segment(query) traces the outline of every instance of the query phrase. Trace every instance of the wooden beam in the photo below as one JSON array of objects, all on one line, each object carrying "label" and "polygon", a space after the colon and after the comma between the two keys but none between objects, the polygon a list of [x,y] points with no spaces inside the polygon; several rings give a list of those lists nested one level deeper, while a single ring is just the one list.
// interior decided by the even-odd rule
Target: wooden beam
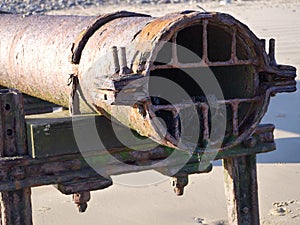
[{"label": "wooden beam", "polygon": [[228,215],[229,225],[260,225],[259,218],[258,193],[257,186],[256,159],[256,155],[245,156],[232,158],[227,158],[223,160],[224,173],[225,179],[225,190],[227,199]]}]

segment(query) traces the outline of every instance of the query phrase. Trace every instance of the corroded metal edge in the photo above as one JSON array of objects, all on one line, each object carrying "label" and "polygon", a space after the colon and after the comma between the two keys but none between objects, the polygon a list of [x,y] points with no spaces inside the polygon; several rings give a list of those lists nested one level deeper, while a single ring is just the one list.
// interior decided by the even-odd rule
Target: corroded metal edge
[{"label": "corroded metal edge", "polygon": [[[0,159],[0,167],[1,171],[0,182],[0,191],[7,191],[21,189],[27,187],[70,182],[77,179],[92,178],[99,178],[99,174],[94,171],[79,154],[64,155],[54,156],[37,159],[33,159],[27,156],[5,157]],[[162,146],[157,149],[147,152],[130,151],[129,149],[122,149],[118,152],[110,153],[115,157],[124,162],[127,166],[123,167],[122,163],[117,165],[104,160],[108,159],[104,154],[90,153],[88,157],[93,158],[94,162],[99,162],[99,166],[109,174],[102,174],[107,176],[154,169],[164,174],[171,176],[177,174],[186,174],[208,172],[207,168],[202,166],[206,163],[201,161],[202,167],[199,167],[199,156],[200,152],[194,155],[186,165],[178,172],[178,162],[174,160],[169,161],[167,164],[161,160],[167,157],[172,153],[172,149]],[[246,147],[245,144],[239,146],[225,151],[216,150],[207,151],[202,154],[215,154],[213,151],[219,152],[215,160],[223,158],[242,156],[266,152],[275,150],[275,146],[273,134],[274,125],[261,125],[253,136],[256,140],[256,144]],[[143,167],[134,166],[139,164],[140,162]],[[143,166],[148,162],[149,166]],[[126,162],[133,166],[131,168]]]}]

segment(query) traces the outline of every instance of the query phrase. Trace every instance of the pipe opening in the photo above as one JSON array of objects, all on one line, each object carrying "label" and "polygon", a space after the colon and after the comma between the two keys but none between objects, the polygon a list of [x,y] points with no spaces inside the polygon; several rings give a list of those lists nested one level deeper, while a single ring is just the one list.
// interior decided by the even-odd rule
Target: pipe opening
[{"label": "pipe opening", "polygon": [[[172,59],[172,45],[170,44],[165,44],[159,52],[157,56],[155,61],[152,63],[155,65],[165,65],[169,64],[171,59]],[[172,42],[167,42],[170,43]]]},{"label": "pipe opening", "polygon": [[252,58],[253,57],[254,57],[252,52],[245,40],[246,39],[239,34],[241,33],[237,33],[236,38],[236,55],[239,60],[247,60]]},{"label": "pipe opening", "polygon": [[[199,24],[184,28],[176,32],[170,40],[163,45],[157,55],[150,72],[150,77],[157,77],[166,79],[182,88],[188,95],[184,97],[179,95],[168,87],[161,87],[150,79],[149,84],[149,94],[155,90],[156,96],[151,96],[151,102],[154,108],[155,115],[160,118],[165,122],[168,133],[177,140],[179,137],[189,140],[189,136],[193,136],[193,124],[185,126],[192,128],[184,133],[184,137],[181,136],[182,130],[181,121],[193,121],[193,117],[197,116],[200,124],[199,147],[206,147],[207,141],[212,134],[218,132],[218,129],[213,130],[212,125],[213,120],[226,119],[225,140],[229,140],[232,136],[236,137],[244,131],[253,122],[258,109],[256,102],[262,100],[257,96],[256,77],[256,70],[252,63],[239,61],[252,59],[251,51],[241,36],[236,30],[226,26],[210,22],[205,27],[201,21]],[[201,77],[205,77],[212,71],[224,95],[224,99],[217,99],[217,104],[216,108],[209,108],[207,96],[214,96],[213,87],[210,93],[204,93],[200,86],[208,85],[201,82]],[[220,115],[217,109],[220,104],[226,105],[226,115]],[[185,105],[188,100],[197,108],[197,115],[191,114],[191,106]],[[207,54],[207,66],[201,63],[202,57]],[[180,116],[178,119],[178,109],[180,107]],[[167,97],[167,100],[160,96]],[[194,53],[187,54],[189,51]]]},{"label": "pipe opening", "polygon": [[236,66],[227,66],[213,67],[209,67],[215,76],[223,92],[224,99],[243,98],[250,98],[254,97],[256,93],[256,89],[254,81],[255,77],[255,68],[251,65],[240,65]]},{"label": "pipe opening", "polygon": [[[188,27],[178,32],[176,41],[177,45],[177,51],[178,61],[182,63],[194,63],[199,62],[198,58],[199,56],[200,60],[202,58],[203,48],[202,44],[203,42],[202,35],[203,37],[203,26],[201,25],[196,25],[198,26],[194,26]],[[186,52],[182,51],[182,47],[187,49],[197,55],[198,57],[194,57],[194,56],[190,54],[186,54]]]},{"label": "pipe opening", "polygon": [[228,30],[223,27],[221,27],[217,25],[211,24],[209,23],[207,27],[207,32],[208,52],[208,57],[211,62],[223,61],[227,61],[230,60],[231,56],[232,36],[232,34],[227,31]]}]

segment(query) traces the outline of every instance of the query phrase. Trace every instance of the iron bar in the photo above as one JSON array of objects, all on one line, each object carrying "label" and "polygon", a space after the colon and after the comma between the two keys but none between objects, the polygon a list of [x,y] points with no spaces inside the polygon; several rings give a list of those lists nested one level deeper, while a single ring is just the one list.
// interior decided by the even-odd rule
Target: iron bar
[{"label": "iron bar", "polygon": [[181,69],[192,68],[211,67],[229,66],[248,65],[256,65],[257,63],[257,61],[253,60],[236,60],[230,59],[230,60],[222,62],[210,62],[208,59],[205,63],[204,61],[193,63],[184,63],[176,62],[178,63],[172,62],[171,63],[164,65],[155,65],[151,67],[151,70],[162,69],[181,68]]},{"label": "iron bar", "polygon": [[202,59],[205,64],[208,64],[209,61],[208,56],[208,36],[207,32],[208,20],[203,20],[203,52]]},{"label": "iron bar", "polygon": [[233,30],[232,32],[232,36],[231,51],[231,58],[230,62],[231,60],[234,64],[239,63],[239,61],[236,54],[237,53],[236,50],[236,34],[237,32],[235,27],[231,30]]}]

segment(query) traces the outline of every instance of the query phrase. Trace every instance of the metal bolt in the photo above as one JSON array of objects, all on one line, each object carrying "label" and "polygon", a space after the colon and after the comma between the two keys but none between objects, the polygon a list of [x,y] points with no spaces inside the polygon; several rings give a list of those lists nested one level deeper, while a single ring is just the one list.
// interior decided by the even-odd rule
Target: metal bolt
[{"label": "metal bolt", "polygon": [[257,142],[256,138],[252,137],[249,138],[243,142],[244,146],[248,148],[252,148],[256,146]]},{"label": "metal bolt", "polygon": [[21,180],[25,178],[26,177],[26,173],[25,172],[24,167],[14,167],[10,172],[10,176],[11,180]]},{"label": "metal bolt", "polygon": [[248,214],[249,210],[249,208],[248,207],[244,207],[242,210],[242,211],[244,214]]},{"label": "metal bolt", "polygon": [[188,175],[184,174],[182,175],[180,175],[173,177],[171,181],[172,181],[172,185],[174,188],[174,192],[175,192],[177,196],[179,196],[183,195],[184,191],[184,187],[188,184]]},{"label": "metal bolt", "polygon": [[120,55],[121,65],[121,69],[120,74],[127,74],[132,73],[132,69],[131,71],[127,66],[126,50],[126,48],[124,47],[120,47],[121,54]]},{"label": "metal bolt", "polygon": [[85,212],[87,208],[87,203],[90,199],[90,192],[79,192],[81,193],[77,193],[73,194],[73,200],[76,205],[77,205],[79,212]]},{"label": "metal bolt", "polygon": [[126,48],[124,47],[120,47],[121,55],[120,54],[121,60],[121,68],[123,68],[127,67],[127,63],[126,52]]},{"label": "metal bolt", "polygon": [[263,134],[259,137],[265,142],[271,143],[274,142],[274,136],[272,132],[268,132]]},{"label": "metal bolt", "polygon": [[112,47],[113,59],[115,67],[115,73],[119,73],[120,69],[120,67],[117,48],[118,47],[114,46]]},{"label": "metal bolt", "polygon": [[271,38],[269,41],[269,52],[268,54],[270,59],[270,63],[271,65],[275,65],[277,64],[275,58],[275,39]]}]

